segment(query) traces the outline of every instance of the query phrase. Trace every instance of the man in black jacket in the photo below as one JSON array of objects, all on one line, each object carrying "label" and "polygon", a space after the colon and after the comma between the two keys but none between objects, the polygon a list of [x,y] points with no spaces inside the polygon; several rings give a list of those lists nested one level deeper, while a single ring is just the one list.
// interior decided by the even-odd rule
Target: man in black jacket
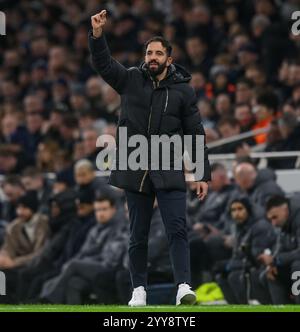
[{"label": "man in black jacket", "polygon": [[[182,67],[172,64],[171,52],[172,48],[168,42],[161,37],[154,37],[145,44],[145,60],[139,69],[135,67],[127,69],[111,57],[102,29],[106,22],[106,11],[104,10],[91,17],[92,30],[89,34],[89,47],[91,52],[93,65],[102,78],[121,95],[121,105],[122,109],[118,125],[127,129],[127,140],[134,135],[143,136],[149,144],[152,139],[153,135],[165,136],[169,138],[175,135],[179,136],[190,135],[193,141],[191,160],[195,164],[196,146],[196,136],[205,135],[200,116],[196,106],[196,97],[194,91],[188,84],[191,77]],[[186,187],[183,169],[178,170],[175,166],[174,150],[169,163],[170,168],[166,170],[161,168],[155,170],[151,167],[153,162],[147,162],[147,167],[143,168],[122,170],[119,166],[122,158],[116,158],[116,169],[112,171],[109,184],[125,189],[131,223],[129,252],[131,277],[134,290],[129,306],[146,305],[147,242],[153,207],[153,203],[156,195],[168,238],[175,281],[178,286],[177,304],[186,303],[194,303],[196,299],[194,292],[190,288],[190,274],[189,251],[185,214],[186,206]],[[200,200],[205,198],[208,188],[207,181],[211,179],[206,147],[204,149],[204,165],[201,179],[197,178],[197,193]],[[124,142],[120,139],[117,131],[117,154],[124,149]],[[152,156],[149,148],[145,155]],[[128,147],[128,153],[135,150]]]},{"label": "man in black jacket", "polygon": [[70,260],[63,265],[61,272],[58,276],[46,282],[43,288],[42,298],[54,303],[82,304],[84,295],[92,291],[95,286],[100,286],[100,299],[105,302],[102,297],[103,290],[108,290],[112,291],[115,286],[115,275],[120,265],[125,250],[127,238],[123,231],[126,224],[122,216],[121,212],[117,212],[115,200],[107,195],[103,195],[96,199],[94,203],[94,207],[96,223],[90,230],[79,252]]},{"label": "man in black jacket", "polygon": [[[260,255],[259,259],[266,267],[266,274],[267,284],[269,289],[273,304],[287,304],[291,302],[292,284],[292,274],[297,271],[300,271],[300,198],[299,193],[292,197],[293,198],[288,199],[283,196],[272,196],[268,201],[266,205],[267,215],[268,219],[272,222],[273,226],[279,230],[277,243],[271,254],[264,254]],[[296,297],[294,299],[297,304],[300,304],[300,296],[296,294],[292,294]]]},{"label": "man in black jacket", "polygon": [[275,242],[275,233],[271,224],[266,219],[257,219],[254,213],[248,197],[242,197],[233,200],[230,205],[230,213],[235,225],[234,235],[232,240],[233,248],[232,256],[230,260],[217,262],[215,269],[217,273],[216,278],[221,288],[228,303],[233,304],[247,304],[250,299],[253,295],[250,291],[250,268],[252,267],[254,275],[254,269],[259,268],[260,264],[258,259],[265,250],[273,246]]}]

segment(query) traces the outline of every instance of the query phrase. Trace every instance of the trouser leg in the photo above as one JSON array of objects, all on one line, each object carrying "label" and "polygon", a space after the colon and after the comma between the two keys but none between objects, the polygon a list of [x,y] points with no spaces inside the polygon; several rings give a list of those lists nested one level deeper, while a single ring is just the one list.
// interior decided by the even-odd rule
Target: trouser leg
[{"label": "trouser leg", "polygon": [[133,289],[140,286],[146,287],[147,283],[147,269],[148,247],[148,238],[152,215],[153,211],[154,193],[150,194],[145,194],[126,191],[126,195],[129,213],[130,223],[129,259],[129,267]]},{"label": "trouser leg", "polygon": [[169,245],[170,256],[173,270],[174,278],[176,284],[185,283],[191,283],[190,268],[190,253],[187,235],[186,214],[186,193],[182,191],[171,191],[159,190],[156,194],[159,207],[166,231]]}]

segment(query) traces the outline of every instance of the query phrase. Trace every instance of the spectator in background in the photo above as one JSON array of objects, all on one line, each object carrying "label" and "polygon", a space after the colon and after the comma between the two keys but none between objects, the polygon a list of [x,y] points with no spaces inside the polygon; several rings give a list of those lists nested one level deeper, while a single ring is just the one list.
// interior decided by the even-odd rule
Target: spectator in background
[{"label": "spectator in background", "polygon": [[39,207],[38,210],[40,213],[47,214],[49,213],[48,204],[49,199],[52,192],[52,187],[50,183],[39,170],[33,167],[29,167],[31,168],[27,168],[23,171],[21,180],[24,187],[26,191],[36,191],[39,203]]},{"label": "spectator in background", "polygon": [[249,104],[245,103],[238,103],[240,104],[236,104],[234,110],[234,115],[235,119],[239,122],[241,130],[241,132],[245,132],[250,131],[253,126],[255,122],[255,119],[251,109],[251,107]]},{"label": "spectator in background", "polygon": [[94,167],[96,167],[96,161],[98,154],[102,149],[102,148],[97,147],[97,139],[99,138],[100,134],[98,129],[91,127],[90,127],[83,130],[82,135],[83,145],[85,157],[93,163]]},{"label": "spectator in background", "polygon": [[61,125],[59,128],[60,135],[63,143],[61,146],[64,149],[72,153],[74,148],[74,141],[79,137],[78,122],[77,118],[74,115],[70,114],[65,114],[63,118]]},{"label": "spectator in background", "polygon": [[47,141],[39,143],[37,151],[36,160],[37,168],[42,172],[53,172],[55,171],[55,167],[54,167],[56,156],[60,148],[57,142],[55,141]]},{"label": "spectator in background", "polygon": [[235,100],[236,104],[241,103],[250,103],[253,96],[253,88],[254,84],[250,80],[245,78],[242,78],[238,80],[236,84],[236,89]]},{"label": "spectator in background", "polygon": [[[194,88],[196,95],[198,99],[205,97],[205,91],[206,79],[204,75],[201,71],[195,71],[193,72],[192,73],[192,78],[190,82],[190,85]],[[174,52],[174,49],[173,50]],[[173,57],[174,59],[174,56]]]},{"label": "spectator in background", "polygon": [[219,119],[223,119],[225,117],[231,116],[232,114],[232,107],[230,97],[228,94],[222,93],[223,94],[219,94],[216,98],[216,102],[215,107],[217,115],[218,113]]},{"label": "spectator in background", "polygon": [[28,139],[25,127],[21,125],[20,117],[21,119],[21,114],[15,112],[13,113],[8,113],[4,115],[1,121],[1,137],[0,142],[4,144],[11,144],[11,149],[15,152],[20,152],[21,148],[27,149]]},{"label": "spectator in background", "polygon": [[231,184],[225,167],[222,164],[216,163],[211,166],[210,196],[201,204],[195,200],[195,193],[190,186],[187,207],[188,221],[190,222],[191,230],[189,236],[191,259],[192,283],[195,288],[202,283],[202,271],[209,270],[215,261],[227,255],[226,248],[224,251],[224,242],[222,233],[227,226],[228,220],[229,203],[237,194],[235,186]]},{"label": "spectator in background", "polygon": [[256,210],[257,216],[263,216],[265,212],[265,205],[267,201],[271,196],[275,194],[282,195],[283,192],[276,182],[276,178],[275,174],[272,170],[268,169],[257,170],[254,165],[248,162],[242,162],[235,167],[234,174],[235,182],[240,190],[248,195],[251,203]]},{"label": "spectator in background", "polygon": [[207,52],[208,52],[208,48],[207,44],[201,37],[194,35],[195,36],[188,37],[185,42],[186,49],[188,57],[188,61],[187,62],[186,67],[191,71],[199,70],[204,73],[205,76],[208,77],[209,71],[212,64],[211,60],[208,55]]},{"label": "spectator in background", "polygon": [[46,241],[48,234],[48,220],[46,216],[37,213],[38,205],[37,194],[33,191],[28,192],[17,201],[17,218],[9,224],[5,237],[3,247],[2,245],[0,256],[0,265],[1,269],[9,269],[24,265],[28,263],[37,255],[38,255]]},{"label": "spectator in background", "polygon": [[[277,114],[278,100],[276,95],[272,92],[267,91],[258,95],[256,100],[256,104],[253,109],[255,116],[256,120],[256,124],[252,128],[253,130],[260,129],[268,128],[273,120]],[[256,143],[259,144],[265,143],[267,135],[264,133],[255,136]]]},{"label": "spectator in background", "polygon": [[[276,227],[279,231],[277,244],[271,254],[264,253],[259,256],[259,260],[266,266],[265,276],[273,304],[286,304],[291,303],[290,293],[292,280],[291,277],[294,272],[300,270],[300,214],[299,195],[295,194],[291,199],[288,199],[283,196],[274,195],[267,201],[266,205],[267,217],[275,228]],[[298,305],[300,302],[300,296],[294,294],[294,300]]]},{"label": "spectator in background", "polygon": [[82,159],[82,160],[77,161],[74,166],[74,174],[75,180],[77,187],[78,190],[82,189],[87,188],[91,190],[95,193],[100,194],[101,191],[107,189],[108,187],[105,180],[96,176],[94,165],[90,161],[86,159]]},{"label": "spectator in background", "polygon": [[74,192],[75,191],[67,190],[66,191],[56,194],[51,198],[50,205],[50,212],[49,227],[50,231],[49,238],[41,253],[36,257],[25,267],[20,271],[18,283],[19,297],[20,302],[29,301],[31,302],[36,300],[44,282],[56,274],[60,272],[60,267],[58,263],[70,236],[72,229],[76,225],[78,221],[76,213],[76,196]]},{"label": "spectator in background", "polygon": [[[240,124],[237,119],[231,116],[227,117],[225,117],[220,120],[217,125],[217,127],[221,137],[222,138],[226,139],[227,138],[233,138],[234,140],[235,136],[237,136],[241,134],[241,129]],[[235,153],[246,145],[247,146],[251,146],[255,144],[254,140],[250,137],[251,138],[243,139],[239,139],[232,142],[229,142],[225,144],[215,148],[211,149],[211,153]]]},{"label": "spectator in background", "polygon": [[115,284],[115,273],[121,262],[121,258],[125,252],[126,244],[126,238],[121,231],[126,224],[120,217],[117,212],[114,200],[106,196],[103,196],[95,200],[94,204],[96,223],[90,230],[80,250],[72,259],[65,263],[60,274],[54,279],[49,280],[43,287],[42,298],[54,303],[81,304],[83,299],[83,295],[88,292],[99,286],[109,294],[109,289],[114,288]]},{"label": "spectator in background", "polygon": [[16,218],[16,207],[17,203],[21,196],[25,195],[25,189],[21,181],[20,177],[16,175],[12,175],[7,177],[6,178],[2,184],[2,188],[6,199],[5,201],[1,203],[1,219],[10,222],[14,219]]},{"label": "spectator in background", "polygon": [[235,232],[232,239],[233,245],[233,251],[230,260],[218,262],[215,267],[217,274],[216,279],[222,290],[226,300],[230,304],[248,304],[252,294],[247,293],[250,286],[250,281],[247,277],[251,267],[259,267],[259,258],[264,250],[273,246],[276,238],[274,230],[270,224],[264,219],[257,219],[253,211],[250,201],[245,197],[233,199],[230,205],[230,214],[235,226]]},{"label": "spectator in background", "polygon": [[247,67],[247,69],[245,73],[245,77],[253,82],[253,83],[256,87],[257,88],[264,90],[267,88],[267,78],[265,73],[262,67],[256,64],[255,64]]},{"label": "spectator in background", "polygon": [[201,116],[203,125],[206,129],[209,128],[214,128],[216,124],[217,118],[217,114],[216,116],[215,111],[211,102],[206,98],[202,98],[198,101],[197,106]]},{"label": "spectator in background", "polygon": [[[265,150],[268,151],[300,151],[300,126],[295,113],[291,112],[285,112],[282,117],[272,124],[272,131],[268,135],[268,144]],[[297,157],[291,157],[289,158],[276,158],[272,160],[268,160],[268,166],[274,169],[293,169],[296,167]],[[270,137],[271,134],[275,137]]]},{"label": "spectator in background", "polygon": [[30,160],[34,160],[35,161],[37,150],[39,143],[41,143],[43,139],[43,125],[44,119],[42,113],[39,111],[26,111],[25,117],[28,140],[28,145],[26,151],[25,150],[26,155],[30,157]]},{"label": "spectator in background", "polygon": [[13,174],[17,174],[21,172],[23,168],[27,165],[26,160],[22,159],[22,154],[15,151],[14,152],[15,149],[10,145],[1,145],[0,148],[0,174],[6,175]]},{"label": "spectator in background", "polygon": [[102,97],[104,105],[102,112],[99,114],[98,112],[99,117],[104,120],[108,123],[117,123],[119,114],[120,112],[120,97],[114,89],[112,88],[107,84],[105,84],[102,89]]}]

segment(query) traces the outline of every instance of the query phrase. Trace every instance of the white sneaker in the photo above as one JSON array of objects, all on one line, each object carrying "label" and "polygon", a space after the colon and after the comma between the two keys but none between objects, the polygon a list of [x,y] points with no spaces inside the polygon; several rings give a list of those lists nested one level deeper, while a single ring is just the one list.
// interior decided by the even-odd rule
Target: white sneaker
[{"label": "white sneaker", "polygon": [[139,286],[141,287],[134,288],[132,295],[132,297],[128,304],[128,305],[132,307],[141,306],[146,306],[146,292],[143,286]]},{"label": "white sneaker", "polygon": [[191,288],[188,284],[184,283],[180,284],[179,283],[176,299],[176,305],[192,305],[196,303],[196,296],[195,292],[191,290]]}]

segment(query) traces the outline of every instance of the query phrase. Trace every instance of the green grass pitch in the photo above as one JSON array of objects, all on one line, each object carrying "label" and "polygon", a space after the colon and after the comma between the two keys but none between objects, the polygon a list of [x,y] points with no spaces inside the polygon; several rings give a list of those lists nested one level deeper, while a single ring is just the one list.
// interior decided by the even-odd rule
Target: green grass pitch
[{"label": "green grass pitch", "polygon": [[152,306],[131,308],[127,306],[95,305],[0,305],[0,313],[3,312],[179,312],[250,312],[300,312],[300,305],[287,305],[277,306],[251,305],[253,306],[245,305],[207,305],[185,306]]}]

